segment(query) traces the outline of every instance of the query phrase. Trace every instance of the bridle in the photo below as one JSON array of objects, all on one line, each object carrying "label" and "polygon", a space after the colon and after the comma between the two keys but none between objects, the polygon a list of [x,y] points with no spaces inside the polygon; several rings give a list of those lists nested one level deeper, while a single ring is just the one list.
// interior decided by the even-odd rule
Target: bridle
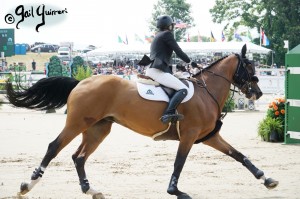
[{"label": "bridle", "polygon": [[[233,77],[233,82],[232,84],[238,88],[240,90],[244,90],[250,93],[252,89],[251,84],[251,82],[258,82],[258,78],[255,76],[250,74],[248,70],[246,68],[247,65],[251,64],[249,60],[244,57],[242,57],[238,54],[235,54],[238,58],[239,61],[238,66]],[[255,73],[253,70],[253,74]]]},{"label": "bridle", "polygon": [[[192,76],[192,80],[199,86],[203,88],[205,88],[208,93],[216,103],[218,107],[219,117],[219,119],[223,119],[227,114],[227,109],[225,113],[226,114],[221,114],[221,109],[219,104],[217,100],[207,86],[204,79],[202,75],[205,71],[213,75],[221,78],[225,80],[230,84],[234,84],[234,89],[229,89],[233,91],[232,94],[230,101],[229,99],[230,102],[233,97],[235,92],[246,91],[244,92],[250,93],[252,89],[251,84],[252,80],[258,82],[258,78],[255,76],[251,76],[249,72],[246,67],[249,64],[251,64],[248,59],[244,58],[246,57],[242,57],[238,54],[234,54],[238,59],[237,69],[236,70],[233,77],[233,81],[230,80],[222,75],[216,73],[208,69],[212,66],[216,64],[228,56],[222,58],[211,64],[206,68],[200,69],[200,72]],[[199,80],[195,78],[194,77],[199,75],[200,73],[201,79],[202,81]],[[237,91],[235,90],[236,86],[239,90]],[[253,73],[254,75],[254,70]]]}]

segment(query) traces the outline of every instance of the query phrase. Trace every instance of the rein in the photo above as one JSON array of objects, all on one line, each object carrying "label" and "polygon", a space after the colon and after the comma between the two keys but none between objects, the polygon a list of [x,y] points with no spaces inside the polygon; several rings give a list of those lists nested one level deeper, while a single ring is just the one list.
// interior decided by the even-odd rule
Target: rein
[{"label": "rein", "polygon": [[[230,101],[233,99],[235,91],[236,92],[240,92],[235,90],[236,85],[228,79],[225,77],[219,74],[213,72],[207,69],[209,68],[222,60],[227,57],[228,56],[224,57],[211,64],[208,68],[201,69],[200,72],[194,75],[193,76],[190,80],[194,81],[199,87],[204,88],[215,102],[217,104],[219,116],[219,119],[223,120],[227,114],[227,108],[225,114],[220,113],[222,112],[219,104],[216,98],[207,87],[207,85],[204,80],[202,74],[204,73],[202,72],[207,72],[213,75],[221,78],[228,82],[229,84],[233,84],[234,85],[234,89],[229,89],[232,91],[233,91],[229,101]],[[237,71],[238,71],[241,65],[241,61],[242,63],[240,56],[236,54],[236,55],[238,58],[238,67]],[[199,80],[197,79],[193,77],[198,75],[200,75],[202,81]],[[234,77],[236,74],[235,72],[235,74]]]}]

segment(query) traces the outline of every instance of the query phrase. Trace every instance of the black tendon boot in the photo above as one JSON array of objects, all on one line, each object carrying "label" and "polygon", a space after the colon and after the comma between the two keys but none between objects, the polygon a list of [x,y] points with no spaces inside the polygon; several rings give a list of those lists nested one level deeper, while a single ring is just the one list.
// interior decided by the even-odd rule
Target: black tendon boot
[{"label": "black tendon boot", "polygon": [[167,108],[164,112],[163,116],[160,119],[162,123],[166,124],[170,122],[174,123],[178,120],[181,120],[185,117],[181,114],[176,114],[175,112],[177,107],[187,95],[187,89],[183,89],[179,90],[174,94],[170,100],[170,101]]}]

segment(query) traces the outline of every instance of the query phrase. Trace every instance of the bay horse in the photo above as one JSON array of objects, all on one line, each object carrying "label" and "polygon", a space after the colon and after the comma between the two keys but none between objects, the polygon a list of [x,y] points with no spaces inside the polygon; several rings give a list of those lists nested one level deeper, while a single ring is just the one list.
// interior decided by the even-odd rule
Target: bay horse
[{"label": "bay horse", "polygon": [[[161,123],[159,119],[166,106],[166,102],[160,102],[143,99],[137,92],[137,86],[135,82],[110,75],[111,76],[93,76],[81,81],[68,77],[54,77],[42,79],[28,89],[14,90],[11,83],[6,83],[7,97],[13,106],[39,110],[45,110],[62,107],[67,103],[67,116],[65,125],[58,137],[49,144],[47,151],[39,166],[32,174],[30,183],[21,183],[20,194],[24,195],[28,192],[39,182],[51,160],[78,135],[82,133],[82,141],[76,152],[72,156],[78,175],[82,192],[86,194],[92,195],[93,199],[104,199],[104,195],[90,186],[85,171],[85,164],[88,158],[96,149],[110,132],[113,123],[119,124],[145,136],[152,137],[155,133],[160,132],[167,128],[166,124]],[[250,99],[257,99],[263,95],[257,83],[258,79],[255,75],[255,68],[246,57],[246,45],[244,45],[240,54],[233,54],[219,59],[193,76],[190,80],[194,85],[194,94],[192,98],[178,107],[178,111],[184,115],[184,120],[180,121],[180,138],[172,175],[167,189],[168,193],[180,199],[188,199],[192,197],[178,189],[178,181],[191,147],[196,143],[201,142],[233,158],[244,166],[258,179],[262,179],[266,187],[270,189],[274,188],[278,185],[278,181],[266,177],[263,171],[254,166],[248,158],[234,148],[220,136],[220,126],[221,111],[224,106],[232,83],[236,87]]]}]

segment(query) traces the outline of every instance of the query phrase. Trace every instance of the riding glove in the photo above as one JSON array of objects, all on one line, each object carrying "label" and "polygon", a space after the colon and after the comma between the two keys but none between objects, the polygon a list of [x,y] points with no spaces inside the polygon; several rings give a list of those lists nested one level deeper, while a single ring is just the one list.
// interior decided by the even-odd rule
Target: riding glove
[{"label": "riding glove", "polygon": [[192,61],[190,64],[191,66],[195,68],[196,67],[198,67],[197,63],[196,63]]}]

